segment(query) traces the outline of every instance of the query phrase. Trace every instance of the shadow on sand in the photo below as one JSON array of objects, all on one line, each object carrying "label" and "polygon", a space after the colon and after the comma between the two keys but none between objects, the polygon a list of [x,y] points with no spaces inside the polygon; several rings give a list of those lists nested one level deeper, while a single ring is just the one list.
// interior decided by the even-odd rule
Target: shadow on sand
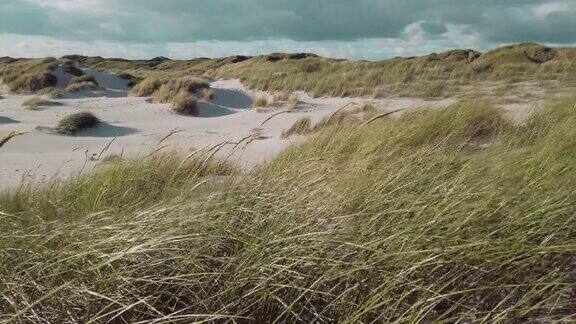
[{"label": "shadow on sand", "polygon": [[120,78],[117,74],[109,73],[93,69],[83,69],[84,73],[87,75],[95,77],[99,85],[104,88],[111,90],[118,91],[127,92],[131,89],[127,86],[130,80]]},{"label": "shadow on sand", "polygon": [[236,113],[234,110],[211,103],[207,102],[198,102],[198,107],[197,105],[198,113],[195,117],[204,118],[214,118],[229,115]]},{"label": "shadow on sand", "polygon": [[224,107],[238,109],[242,109],[251,108],[253,105],[253,100],[249,96],[244,93],[240,91],[227,89],[220,89],[214,88],[214,99],[211,101],[216,105]]},{"label": "shadow on sand", "polygon": [[87,130],[81,131],[75,134],[64,134],[58,131],[58,129],[54,127],[37,126],[35,129],[38,131],[53,135],[61,136],[82,137],[107,138],[128,136],[132,134],[137,133],[137,129],[126,127],[115,126],[107,123],[101,122],[96,127]]},{"label": "shadow on sand", "polygon": [[107,123],[101,123],[96,127],[76,134],[77,137],[97,137],[101,138],[112,137],[121,137],[133,134],[137,132],[137,129],[132,128],[128,127],[115,126]]},{"label": "shadow on sand", "polygon": [[47,109],[51,107],[60,107],[64,106],[64,104],[60,102],[54,101],[44,101],[36,108],[34,109],[37,111],[42,111]]},{"label": "shadow on sand", "polygon": [[64,99],[73,99],[94,98],[99,98],[103,97],[108,98],[123,98],[128,97],[128,92],[120,90],[100,89],[99,90],[89,91],[80,91],[72,93],[69,92],[64,95]]},{"label": "shadow on sand", "polygon": [[56,107],[63,106],[64,104],[60,102],[56,101],[43,101],[40,105],[40,107]]},{"label": "shadow on sand", "polygon": [[8,117],[0,116],[0,124],[6,124],[21,123],[18,121]]}]

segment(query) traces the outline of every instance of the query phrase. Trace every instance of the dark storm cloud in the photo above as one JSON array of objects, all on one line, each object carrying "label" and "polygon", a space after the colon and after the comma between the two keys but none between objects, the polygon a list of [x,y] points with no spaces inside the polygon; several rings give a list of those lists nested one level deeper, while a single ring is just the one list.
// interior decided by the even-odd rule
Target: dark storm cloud
[{"label": "dark storm cloud", "polygon": [[476,35],[486,42],[500,42],[537,41],[553,43],[576,43],[576,0],[363,0],[140,0],[1,0],[0,5],[0,33],[11,33],[31,35],[43,35],[72,40],[102,40],[141,43],[191,42],[206,40],[237,41],[249,41],[267,39],[286,39],[300,41],[348,41],[371,38],[401,38],[409,25],[419,22],[425,35],[436,37],[447,32],[449,25],[463,26],[463,33]]},{"label": "dark storm cloud", "polygon": [[414,55],[452,48],[471,47],[484,50],[505,43],[532,41],[549,44],[576,44],[576,0],[0,0],[0,54],[45,56],[50,53],[56,54],[74,52],[135,57],[165,55],[209,56],[264,53],[274,51],[313,51],[340,57],[377,59],[398,55]]}]

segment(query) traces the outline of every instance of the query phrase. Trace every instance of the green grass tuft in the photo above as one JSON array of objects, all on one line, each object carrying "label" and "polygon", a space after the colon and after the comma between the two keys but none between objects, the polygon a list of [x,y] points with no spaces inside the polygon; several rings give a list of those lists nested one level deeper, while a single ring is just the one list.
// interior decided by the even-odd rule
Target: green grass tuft
[{"label": "green grass tuft", "polygon": [[98,118],[89,112],[79,112],[67,116],[61,119],[55,129],[56,132],[68,135],[74,135],[82,131],[92,128],[96,127],[100,122]]}]

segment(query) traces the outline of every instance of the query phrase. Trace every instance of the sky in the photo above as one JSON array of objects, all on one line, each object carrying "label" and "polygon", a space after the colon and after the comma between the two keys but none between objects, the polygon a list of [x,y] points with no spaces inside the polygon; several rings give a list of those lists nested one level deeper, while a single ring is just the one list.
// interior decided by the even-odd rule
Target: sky
[{"label": "sky", "polygon": [[485,50],[506,44],[531,41],[556,46],[575,46],[576,39],[576,0],[0,0],[0,56],[25,57],[61,56],[68,54],[97,55],[107,57],[142,58],[165,56],[177,59],[200,57],[222,57],[232,55],[256,55],[274,52],[313,52],[323,56],[339,58],[376,60],[399,56],[412,56],[458,48]]}]

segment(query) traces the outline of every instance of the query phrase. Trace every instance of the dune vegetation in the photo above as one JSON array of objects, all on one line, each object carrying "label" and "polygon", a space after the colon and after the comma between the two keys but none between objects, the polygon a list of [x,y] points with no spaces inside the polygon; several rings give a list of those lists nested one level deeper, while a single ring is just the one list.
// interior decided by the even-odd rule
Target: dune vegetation
[{"label": "dune vegetation", "polygon": [[312,121],[310,117],[306,116],[299,119],[287,130],[283,132],[283,137],[286,138],[290,137],[292,135],[305,135],[311,132],[312,128]]},{"label": "dune vegetation", "polygon": [[325,58],[310,54],[273,54],[253,57],[237,56],[218,59],[201,58],[189,60],[132,60],[72,55],[58,59],[16,59],[0,61],[0,78],[15,92],[29,92],[52,86],[56,81],[50,72],[59,64],[65,69],[79,75],[83,72],[78,69],[78,65],[117,73],[122,77],[130,80],[133,96],[154,96],[160,91],[158,100],[166,103],[165,94],[174,96],[179,92],[181,83],[196,77],[217,78],[238,78],[245,85],[255,90],[289,94],[298,91],[304,91],[314,96],[372,96],[377,97],[406,96],[428,98],[441,98],[475,90],[468,87],[484,82],[500,82],[511,91],[514,84],[521,82],[549,83],[545,86],[576,86],[576,48],[551,48],[533,43],[524,43],[495,49],[485,53],[469,50],[457,50],[417,57],[404,58],[400,57],[381,61],[353,61]]},{"label": "dune vegetation", "polygon": [[83,71],[77,67],[76,62],[72,60],[61,60],[61,64],[63,71],[76,77],[80,77],[84,75]]},{"label": "dune vegetation", "polygon": [[263,108],[267,107],[270,103],[270,101],[268,95],[265,93],[259,93],[255,98],[253,103],[255,108]]},{"label": "dune vegetation", "polygon": [[57,78],[51,73],[57,66],[58,59],[52,58],[46,58],[44,59],[34,59],[28,60],[24,59],[20,59],[12,61],[0,61],[0,81],[7,85],[10,91],[17,93],[30,92],[34,92],[46,88],[55,86],[57,82]]},{"label": "dune vegetation", "polygon": [[22,103],[22,106],[26,107],[26,109],[31,110],[37,110],[42,106],[55,106],[62,105],[58,102],[52,101],[46,99],[41,96],[36,96],[27,100]]},{"label": "dune vegetation", "polygon": [[172,99],[171,106],[171,110],[175,113],[183,115],[198,115],[197,101],[188,91],[182,90]]},{"label": "dune vegetation", "polygon": [[201,90],[200,95],[199,97],[203,100],[207,102],[211,101],[214,99],[215,95],[214,90],[209,88],[205,88]]},{"label": "dune vegetation", "polygon": [[293,94],[288,97],[288,109],[291,110],[296,110],[298,107],[299,101],[299,97],[295,94]]},{"label": "dune vegetation", "polygon": [[93,76],[84,75],[71,78],[66,87],[65,90],[70,92],[87,91],[94,90],[98,89],[99,85],[95,77]]},{"label": "dune vegetation", "polygon": [[24,101],[22,105],[26,107],[26,108],[30,110],[34,110],[38,109],[39,106],[42,105],[43,101],[42,97],[38,96],[37,96]]},{"label": "dune vegetation", "polygon": [[44,88],[37,92],[38,95],[43,96],[47,96],[48,98],[55,99],[62,98],[63,96],[63,90],[59,88],[53,87],[46,87],[48,88]]},{"label": "dune vegetation", "polygon": [[92,174],[40,188],[26,188],[0,195],[0,310],[0,320],[59,322],[136,322],[156,319],[160,322],[220,321],[225,322],[533,322],[574,321],[574,294],[576,286],[576,194],[576,121],[575,98],[549,101],[546,108],[520,125],[508,121],[486,100],[465,101],[448,108],[405,113],[399,118],[378,118],[369,123],[340,123],[327,120],[303,143],[280,154],[275,160],[247,174],[240,174],[207,152],[181,157],[178,153],[109,161]]},{"label": "dune vegetation", "polygon": [[456,50],[419,57],[397,58],[375,62],[339,60],[303,54],[275,54],[253,57],[237,56],[219,59],[167,60],[123,60],[73,56],[80,64],[109,71],[129,73],[143,80],[135,88],[134,94],[150,95],[161,86],[162,80],[191,75],[219,78],[238,78],[248,87],[261,91],[292,93],[296,91],[304,91],[314,96],[403,96],[437,98],[463,93],[465,85],[473,85],[483,82],[503,82],[511,85],[520,82],[554,82],[573,87],[576,83],[576,48],[550,48],[532,43],[526,43],[499,48],[485,53],[468,50]]},{"label": "dune vegetation", "polygon": [[[34,188],[26,185],[0,196],[0,322],[192,322],[347,322],[576,322],[576,268],[576,97],[556,97],[521,123],[507,120],[491,100],[463,95],[482,82],[494,83],[495,93],[502,97],[519,82],[552,83],[576,87],[576,49],[550,48],[531,43],[503,47],[486,53],[464,50],[374,62],[329,59],[310,54],[273,54],[255,57],[236,56],[220,59],[171,60],[161,57],[150,60],[107,59],[99,57],[69,56],[59,59],[12,59],[0,61],[0,78],[12,92],[38,94],[26,104],[33,108],[41,104],[41,95],[63,95],[52,72],[58,65],[75,76],[65,90],[97,89],[96,79],[84,75],[79,66],[113,72],[135,84],[130,95],[152,97],[155,103],[170,103],[175,114],[198,115],[198,100],[211,101],[214,97],[209,78],[238,78],[246,86],[261,92],[253,104],[261,109],[281,100],[293,111],[300,105],[296,90],[316,96],[407,96],[433,99],[459,95],[461,100],[449,108],[409,111],[393,118],[369,105],[340,110],[317,121],[305,116],[282,132],[283,139],[302,134],[308,137],[279,154],[275,159],[246,173],[215,157],[218,146],[184,155],[176,152],[126,158],[122,155],[104,156],[94,171]],[[87,111],[64,117],[51,131],[71,136],[102,122]],[[0,147],[21,133],[12,132],[0,139]],[[262,129],[255,128],[249,140],[263,137]]]},{"label": "dune vegetation", "polygon": [[[213,92],[210,88],[209,82],[203,78],[186,75],[174,78],[168,77],[164,77],[160,78],[154,77],[145,78],[135,85],[131,91],[131,95],[139,97],[152,96],[155,103],[172,103],[173,111],[178,113],[193,114],[192,111],[196,109],[184,109],[190,111],[186,113],[179,108],[196,106],[196,99],[192,96],[208,101],[213,98]],[[193,99],[194,105],[191,104]]]},{"label": "dune vegetation", "polygon": [[[209,83],[205,80],[201,78],[195,77],[191,77],[187,76],[182,78],[164,80],[161,84],[158,89],[153,92],[154,102],[159,103],[164,103],[169,102],[179,94],[184,92],[201,95],[200,93],[204,90],[209,89]],[[139,89],[137,89],[132,93],[138,93]]]},{"label": "dune vegetation", "polygon": [[101,122],[96,116],[89,112],[80,112],[72,114],[66,116],[59,121],[58,124],[53,130],[59,133],[67,135],[74,135],[80,132],[97,126]]}]

